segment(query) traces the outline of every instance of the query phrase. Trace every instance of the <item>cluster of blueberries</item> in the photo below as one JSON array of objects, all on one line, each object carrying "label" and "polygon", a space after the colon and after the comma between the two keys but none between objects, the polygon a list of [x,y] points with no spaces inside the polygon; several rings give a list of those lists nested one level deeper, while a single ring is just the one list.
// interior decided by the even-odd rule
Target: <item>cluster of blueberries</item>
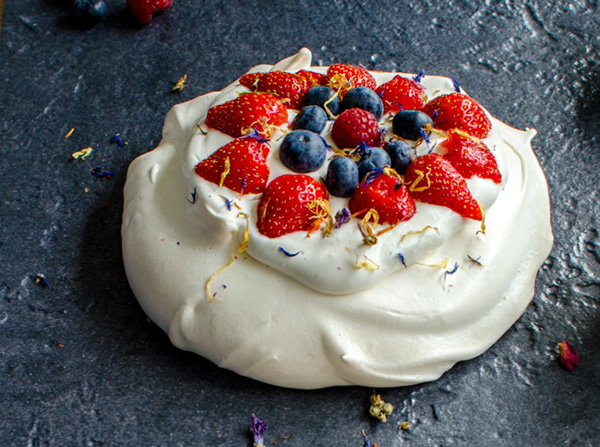
[{"label": "cluster of blueberries", "polygon": [[[360,87],[349,90],[340,102],[333,88],[318,86],[308,90],[302,101],[302,109],[292,122],[292,131],[286,135],[280,146],[280,158],[284,165],[295,172],[302,173],[314,172],[322,166],[326,158],[327,144],[320,134],[326,126],[328,119],[325,104],[330,113],[335,116],[350,108],[359,108],[371,112],[379,122],[383,114],[383,103],[378,94],[366,87]],[[360,182],[371,171],[388,165],[400,174],[404,173],[411,162],[410,147],[403,139],[415,140],[428,137],[432,127],[432,119],[424,112],[413,110],[399,111],[393,118],[393,133],[401,138],[395,138],[385,144],[384,148],[378,147],[368,147],[363,143],[356,149],[360,157],[357,163],[351,157],[343,156],[334,157],[329,164],[325,182],[330,194],[340,197],[350,197]]]}]

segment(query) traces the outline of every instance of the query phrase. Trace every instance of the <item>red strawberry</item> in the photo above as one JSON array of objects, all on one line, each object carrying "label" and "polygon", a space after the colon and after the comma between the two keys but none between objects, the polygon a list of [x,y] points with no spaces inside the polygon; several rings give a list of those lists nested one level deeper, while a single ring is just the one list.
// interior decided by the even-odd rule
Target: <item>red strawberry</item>
[{"label": "red strawberry", "polygon": [[279,98],[285,104],[287,108],[300,109],[300,104],[304,94],[312,87],[306,79],[295,74],[282,71],[274,71],[262,74],[259,78],[256,87],[256,91],[270,93]]},{"label": "red strawberry", "polygon": [[216,129],[233,137],[239,137],[248,134],[254,129],[264,138],[268,138],[274,133],[274,128],[287,122],[287,110],[280,100],[271,94],[263,93],[245,93],[235,99],[213,107],[209,109],[205,123],[208,127]]},{"label": "red strawberry", "polygon": [[345,64],[333,64],[328,69],[327,73],[328,85],[335,90],[340,90],[340,97],[343,97],[346,92],[351,89],[362,86],[375,90],[376,86],[376,80],[367,70],[363,68]]},{"label": "red strawberry", "polygon": [[133,15],[137,21],[143,24],[148,24],[151,20],[153,15],[166,11],[172,4],[173,0],[127,0],[127,3]]},{"label": "red strawberry", "polygon": [[425,93],[420,84],[411,79],[398,75],[389,81],[379,86],[375,91],[382,99],[384,107],[384,113],[393,112],[397,112],[401,110],[420,110],[424,104]]},{"label": "red strawberry", "polygon": [[369,147],[379,146],[380,128],[376,118],[371,112],[361,109],[353,108],[343,111],[333,123],[331,136],[336,145],[341,149],[358,147],[363,141]]},{"label": "red strawberry", "polygon": [[496,160],[494,156],[483,142],[457,129],[448,130],[448,138],[440,145],[447,151],[443,157],[448,160],[463,177],[467,179],[476,176],[494,181],[496,183],[500,183],[502,179],[501,173],[499,172]]},{"label": "red strawberry", "polygon": [[247,73],[241,76],[239,80],[239,83],[253,91],[256,91],[256,88],[259,78],[265,74],[261,72],[255,72],[253,73]]},{"label": "red strawberry", "polygon": [[447,207],[458,213],[464,217],[476,220],[482,220],[482,210],[469,191],[466,181],[447,160],[437,153],[431,153],[416,158],[408,167],[404,176],[405,182],[412,197],[420,202]]},{"label": "red strawberry", "polygon": [[433,119],[434,127],[445,130],[457,128],[477,138],[486,138],[491,129],[491,123],[481,106],[472,98],[462,93],[454,92],[452,93],[439,96],[426,103],[423,110],[426,113]]},{"label": "red strawberry", "polygon": [[377,211],[380,223],[388,223],[394,225],[400,222],[408,220],[415,214],[416,208],[415,204],[406,187],[402,183],[398,176],[385,173],[377,174],[373,177],[369,177],[356,188],[349,202],[349,208],[352,214],[358,214],[359,218],[371,209]]},{"label": "red strawberry", "polygon": [[196,174],[205,179],[220,186],[224,186],[236,192],[244,194],[257,194],[263,192],[266,187],[269,175],[269,169],[266,162],[270,146],[251,137],[236,138],[213,153],[208,157],[196,165],[195,170]]},{"label": "red strawberry", "polygon": [[297,231],[308,231],[316,229],[326,217],[324,209],[318,204],[324,204],[328,207],[328,196],[325,186],[306,174],[284,174],[271,181],[261,197],[258,207],[258,216],[257,227],[260,233],[270,238],[274,238]]},{"label": "red strawberry", "polygon": [[311,87],[318,86],[325,86],[327,83],[327,76],[324,74],[306,70],[300,70],[295,74],[305,79]]}]

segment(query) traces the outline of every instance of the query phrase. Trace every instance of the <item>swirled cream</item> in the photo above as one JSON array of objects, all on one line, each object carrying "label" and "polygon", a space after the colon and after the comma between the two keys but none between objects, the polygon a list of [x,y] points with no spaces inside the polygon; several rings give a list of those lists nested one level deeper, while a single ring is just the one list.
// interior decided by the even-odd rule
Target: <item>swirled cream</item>
[{"label": "swirled cream", "polygon": [[[517,320],[533,297],[535,274],[553,246],[547,184],[530,144],[535,130],[518,131],[491,117],[492,130],[484,141],[495,156],[503,181],[499,184],[474,177],[468,180],[469,190],[485,211],[485,233],[478,222],[465,219],[448,208],[418,203],[415,216],[378,237],[377,243],[367,246],[353,221],[335,229],[329,237],[298,232],[271,239],[256,230],[258,195],[242,195],[206,181],[194,173],[196,164],[233,139],[219,131],[201,128],[209,108],[234,98],[246,89],[236,81],[222,91],[210,93],[174,107],[166,117],[160,146],[132,162],[127,177],[122,231],[124,262],[131,287],[148,316],[164,329],[177,347],[198,353],[219,365],[249,377],[280,386],[309,389],[336,385],[399,386],[434,380],[456,363],[480,355]],[[283,70],[293,72],[303,69],[324,72],[324,67],[311,67],[311,53],[306,49],[274,66],[260,65],[250,71]],[[279,141],[288,129],[284,124],[270,139],[270,180],[289,171],[277,158]],[[455,90],[448,78],[427,75],[421,82],[429,98]],[[430,142],[421,142],[415,150],[420,154],[436,149],[445,136],[433,134]],[[347,206],[347,199],[330,197],[332,213]],[[380,85],[398,73],[372,73]],[[324,178],[327,166],[309,175]],[[322,135],[331,143],[328,127]],[[296,112],[289,110],[290,121]]]}]

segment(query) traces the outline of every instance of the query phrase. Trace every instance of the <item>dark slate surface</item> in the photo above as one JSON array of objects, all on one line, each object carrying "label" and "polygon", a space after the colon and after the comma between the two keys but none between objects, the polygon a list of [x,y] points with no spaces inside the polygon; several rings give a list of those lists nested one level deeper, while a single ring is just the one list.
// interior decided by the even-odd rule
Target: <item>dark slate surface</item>
[{"label": "dark slate surface", "polygon": [[[377,1],[367,2],[302,0],[297,2],[176,0],[170,11],[143,28],[131,21],[124,1],[108,1],[109,14],[105,22],[91,29],[78,29],[68,20],[69,0],[21,0],[7,2],[0,40],[0,122],[2,211],[0,217],[0,446],[248,446],[250,414],[254,412],[270,424],[266,445],[285,435],[279,446],[362,446],[362,429],[381,446],[591,446],[600,444],[600,297],[599,179],[600,156],[600,50],[598,1],[545,1],[457,2]],[[518,128],[535,127],[540,132],[533,145],[549,180],[556,242],[551,256],[540,272],[534,300],[520,321],[483,356],[460,364],[436,382],[413,387],[377,390],[397,408],[387,424],[376,423],[365,414],[371,389],[356,387],[306,391],[282,389],[249,380],[218,368],[203,358],[174,349],[165,335],[146,318],[129,289],[122,266],[119,236],[124,179],[129,161],[159,143],[163,118],[171,105],[226,85],[255,63],[273,63],[297,51],[302,44],[312,49],[316,63],[348,62],[378,69],[452,75],[497,117]],[[558,365],[556,342],[569,339],[581,353],[581,365],[570,374]],[[82,162],[69,162],[70,153],[87,146],[95,148],[91,158]],[[100,164],[116,175],[106,182],[91,176],[88,169]],[[169,88],[186,72],[190,86],[180,94],[169,93]],[[123,149],[109,143],[109,137],[119,131],[128,143]],[[43,272],[49,283],[47,289],[34,282],[35,274]],[[410,421],[409,431],[397,430],[401,421]],[[70,139],[63,138],[70,128],[76,128]]]}]

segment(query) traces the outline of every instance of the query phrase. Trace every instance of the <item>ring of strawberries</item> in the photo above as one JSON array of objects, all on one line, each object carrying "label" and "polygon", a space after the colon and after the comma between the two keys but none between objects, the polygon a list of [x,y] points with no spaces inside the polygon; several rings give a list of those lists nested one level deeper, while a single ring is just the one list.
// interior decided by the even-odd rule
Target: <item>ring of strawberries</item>
[{"label": "ring of strawberries", "polygon": [[[271,137],[276,129],[288,122],[287,109],[300,110],[303,96],[314,86],[331,87],[341,99],[351,88],[366,87],[375,91],[382,100],[387,114],[408,108],[420,110],[430,116],[436,131],[445,132],[446,138],[440,145],[443,155],[435,152],[413,157],[403,176],[387,166],[375,168],[361,180],[347,203],[351,217],[394,225],[412,218],[416,211],[415,201],[449,208],[465,218],[481,221],[485,214],[469,190],[466,179],[476,176],[498,183],[502,180],[495,158],[483,141],[491,129],[491,122],[481,106],[466,94],[458,92],[443,94],[427,101],[419,78],[397,77],[378,86],[373,76],[364,68],[335,63],[324,74],[306,70],[291,73],[280,71],[246,74],[238,81],[249,90],[233,100],[209,109],[205,126],[234,137],[233,141],[217,150],[195,167],[196,173],[204,179],[241,194],[261,194],[257,212],[257,227],[261,234],[273,238],[298,231],[312,232],[327,220],[324,210],[329,211],[327,186],[324,181],[304,174],[284,174],[268,183],[269,171],[267,164],[269,145],[265,140]],[[385,147],[387,138],[370,112],[361,110],[353,113],[342,113],[334,118],[332,137],[335,144],[332,156],[355,156],[360,145]]]}]

